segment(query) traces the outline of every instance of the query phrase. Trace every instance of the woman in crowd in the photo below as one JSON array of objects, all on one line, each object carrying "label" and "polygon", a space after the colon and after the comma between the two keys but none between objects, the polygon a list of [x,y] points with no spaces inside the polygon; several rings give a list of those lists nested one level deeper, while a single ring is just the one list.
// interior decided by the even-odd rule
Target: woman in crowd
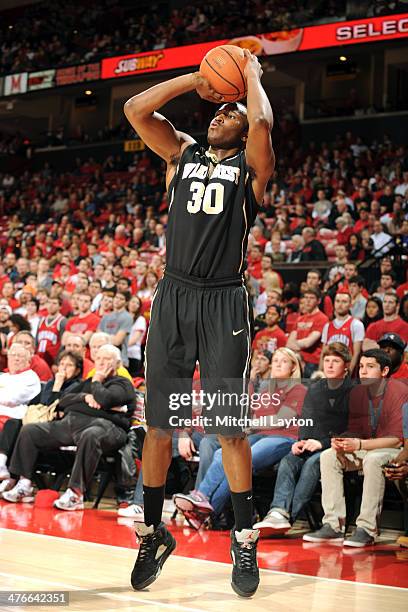
[{"label": "woman in crowd", "polygon": [[291,451],[280,461],[275,487],[274,497],[269,511],[263,520],[254,526],[264,536],[279,532],[285,532],[289,530],[302,510],[312,497],[320,478],[320,453],[330,447],[331,437],[335,434],[339,435],[347,429],[348,419],[348,400],[353,384],[349,374],[351,355],[347,347],[338,341],[324,347],[322,355],[324,378],[313,383],[309,388],[304,401],[302,412],[302,419],[310,419],[312,424],[299,427],[299,440],[292,445]]},{"label": "woman in crowd", "polygon": [[133,326],[130,332],[128,346],[128,352],[129,364],[128,369],[132,377],[135,377],[139,375],[143,365],[142,356],[142,350],[147,328],[147,322],[144,316],[140,314],[142,306],[142,302],[138,296],[133,296],[130,300],[128,306],[128,312],[132,315],[134,322]]},{"label": "woman in crowd", "polygon": [[155,272],[149,269],[145,277],[143,285],[139,291],[138,290],[138,295],[141,299],[146,300],[151,300],[155,291],[158,282],[158,278]]},{"label": "woman in crowd", "polygon": [[360,235],[353,233],[349,236],[346,247],[349,261],[363,261],[365,257],[365,253],[362,245]]},{"label": "woman in crowd", "polygon": [[[266,427],[254,429],[248,437],[251,446],[252,462],[254,472],[258,472],[280,461],[289,451],[298,434],[298,428],[294,423],[284,428],[278,421],[282,419],[296,419],[301,412],[306,389],[301,383],[301,366],[298,356],[290,349],[284,347],[276,350],[272,358],[270,383],[268,392],[270,404],[266,407],[255,401],[255,394],[251,398],[253,413],[253,418],[260,421],[260,417],[264,417],[267,423]],[[197,489],[192,491],[189,495],[175,494],[174,500],[177,507],[185,516],[190,525],[197,529],[202,525],[211,513],[215,518],[222,512],[228,500],[230,493],[222,462],[222,454],[220,449],[215,452],[213,460],[203,480]],[[279,397],[279,402],[272,400],[272,396],[276,399],[276,393]]]},{"label": "woman in crowd", "polygon": [[31,332],[31,325],[24,316],[20,314],[14,313],[10,315],[9,321],[9,325],[10,331],[7,337],[7,343],[10,348],[14,336],[20,331],[27,331]]},{"label": "woman in crowd", "polygon": [[[45,405],[50,405],[55,401],[61,399],[65,394],[73,392],[76,386],[82,381],[83,359],[76,353],[65,351],[59,355],[57,362],[58,368],[55,375],[55,378],[47,383],[41,393],[41,403]],[[22,419],[10,418],[5,424],[2,432],[0,432],[0,457],[10,458],[19,433],[22,427]],[[7,469],[0,472],[0,478],[2,481],[0,485],[0,496],[4,491],[12,489],[16,483],[16,479],[12,478]]]},{"label": "woman in crowd", "polygon": [[379,297],[371,296],[367,301],[365,311],[365,315],[363,319],[363,322],[365,329],[372,323],[377,321],[383,318],[383,307],[382,302]]}]

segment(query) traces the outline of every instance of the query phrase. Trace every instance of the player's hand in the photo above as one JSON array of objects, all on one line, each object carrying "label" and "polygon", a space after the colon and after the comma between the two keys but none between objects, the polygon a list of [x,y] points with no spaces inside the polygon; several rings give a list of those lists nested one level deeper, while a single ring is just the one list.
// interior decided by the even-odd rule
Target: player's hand
[{"label": "player's hand", "polygon": [[207,79],[199,72],[194,74],[195,84],[195,88],[198,94],[201,98],[214,103],[218,104],[223,100],[222,96],[215,91],[211,86]]},{"label": "player's hand", "polygon": [[95,409],[99,410],[101,407],[101,406],[95,399],[91,394],[86,394],[84,400],[89,406]]},{"label": "player's hand", "polygon": [[196,450],[195,446],[192,439],[188,436],[180,435],[178,441],[178,448],[180,456],[186,460],[191,460]]},{"label": "player's hand", "polygon": [[263,71],[258,59],[258,58],[247,49],[243,49],[244,54],[247,60],[244,70],[244,76],[246,80],[250,74],[255,74],[259,79],[262,77]]}]

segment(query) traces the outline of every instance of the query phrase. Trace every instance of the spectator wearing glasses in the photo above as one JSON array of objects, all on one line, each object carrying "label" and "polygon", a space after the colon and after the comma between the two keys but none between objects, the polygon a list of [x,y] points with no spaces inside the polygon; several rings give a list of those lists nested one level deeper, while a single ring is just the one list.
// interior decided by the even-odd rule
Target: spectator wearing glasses
[{"label": "spectator wearing glasses", "polygon": [[[78,354],[65,351],[58,356],[57,363],[57,370],[54,379],[49,381],[41,391],[40,402],[45,405],[49,405],[58,400],[65,394],[73,391],[76,385],[81,382],[83,360]],[[21,419],[13,418],[9,418],[5,424],[3,430],[0,434],[0,462],[2,454],[8,458],[11,457],[12,452],[19,433],[23,425]],[[1,481],[0,488],[0,494],[14,487],[16,483],[15,479],[10,478],[9,472],[2,474],[7,477]]]},{"label": "spectator wearing glasses", "polygon": [[101,456],[119,449],[125,444],[130,423],[130,418],[134,411],[135,405],[134,390],[129,380],[115,374],[120,361],[120,350],[112,345],[105,345],[99,349],[96,359],[96,369],[93,377],[78,384],[72,393],[68,393],[60,400],[59,407],[64,413],[62,420],[25,425],[19,435],[10,461],[9,474],[18,481],[10,491],[3,492],[3,499],[13,503],[33,500],[32,475],[40,451],[56,450],[61,446],[77,445],[75,459],[67,489],[55,503],[56,508],[71,511],[84,509],[83,495],[94,474]]},{"label": "spectator wearing glasses", "polygon": [[52,377],[52,373],[51,369],[45,360],[37,354],[35,354],[35,340],[32,334],[28,331],[23,330],[17,333],[13,338],[13,344],[17,343],[22,345],[29,351],[31,356],[30,367],[38,376],[41,382],[48,382]]},{"label": "spectator wearing glasses", "polygon": [[[8,372],[0,374],[0,427],[2,431],[8,419],[16,419],[21,420],[24,416],[27,410],[28,402],[40,394],[41,388],[40,381],[36,373],[30,369],[31,353],[22,345],[16,342],[8,349],[7,356],[7,360]],[[2,432],[0,431],[0,480],[8,479],[9,475],[8,468],[6,467],[7,459],[7,451],[3,438]]]}]

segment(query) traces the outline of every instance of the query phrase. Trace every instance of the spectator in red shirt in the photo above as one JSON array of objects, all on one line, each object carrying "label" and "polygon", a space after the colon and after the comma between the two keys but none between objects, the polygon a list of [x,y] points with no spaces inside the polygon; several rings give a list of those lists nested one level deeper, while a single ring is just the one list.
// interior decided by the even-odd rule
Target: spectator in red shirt
[{"label": "spectator in red shirt", "polygon": [[284,347],[286,344],[286,335],[283,330],[279,326],[279,322],[281,318],[281,309],[278,305],[268,306],[265,316],[266,327],[257,332],[253,341],[252,348],[258,351],[266,350],[272,353],[278,348]]},{"label": "spectator in red shirt", "polygon": [[304,302],[304,306],[306,313],[300,316],[296,322],[296,326],[289,336],[287,343],[287,347],[300,353],[305,364],[304,375],[307,379],[312,373],[318,369],[322,347],[321,341],[321,337],[324,325],[328,322],[328,317],[319,310],[318,306],[320,299],[320,294],[318,290],[314,289],[307,289],[303,294]]},{"label": "spectator in red shirt", "polygon": [[6,299],[7,300],[9,305],[12,309],[13,310],[19,307],[20,305],[19,300],[15,299],[14,295],[15,291],[13,283],[10,281],[6,281],[3,285],[2,293],[2,297]]},{"label": "spectator in red shirt", "polygon": [[4,285],[4,283],[11,281],[10,280],[9,276],[5,273],[5,268],[4,264],[0,259],[0,291],[1,293]]},{"label": "spectator in red shirt", "polygon": [[248,259],[248,274],[258,280],[262,277],[262,260],[263,250],[261,246],[254,244],[251,249],[250,253],[250,257]]},{"label": "spectator in red shirt", "polygon": [[53,375],[49,366],[45,360],[35,353],[35,340],[32,334],[28,331],[23,330],[17,333],[13,338],[13,344],[17,342],[25,347],[29,352],[31,356],[30,368],[37,374],[41,382],[46,382],[52,379]]},{"label": "spectator in red shirt", "polygon": [[65,333],[71,332],[79,336],[83,339],[84,345],[87,346],[92,335],[97,329],[100,321],[100,317],[91,311],[92,297],[87,293],[79,293],[77,299],[79,314],[76,316],[69,319],[65,329]]},{"label": "spectator in red shirt", "polygon": [[363,207],[359,209],[359,218],[355,224],[354,227],[354,232],[359,235],[361,231],[369,226],[369,212],[367,208]]},{"label": "spectator in red shirt", "polygon": [[38,328],[37,337],[37,344],[38,342],[37,353],[51,366],[56,358],[61,346],[61,339],[65,330],[65,326],[67,321],[65,317],[60,313],[61,307],[62,299],[57,297],[50,296],[48,303],[48,315],[41,320]]},{"label": "spectator in red shirt", "polygon": [[255,246],[255,244],[261,247],[263,253],[264,252],[266,243],[267,243],[267,239],[264,236],[262,230],[259,226],[256,225],[252,227],[251,234],[253,239],[253,243]]},{"label": "spectator in red shirt", "polygon": [[401,284],[397,287],[396,292],[400,300],[402,300],[407,293],[408,295],[408,269],[407,267],[406,274],[406,282],[402,284]]},{"label": "spectator in red shirt", "polygon": [[347,245],[350,237],[353,234],[354,230],[352,223],[352,219],[350,213],[345,213],[341,216],[336,218],[335,222],[336,228],[338,232],[337,237],[337,243],[343,245]]},{"label": "spectator in red shirt", "polygon": [[373,348],[377,348],[379,339],[386,333],[394,333],[399,335],[405,343],[408,341],[408,325],[398,314],[399,300],[396,294],[385,294],[383,301],[384,318],[369,325],[366,332],[366,337],[363,343],[363,350],[367,350]]},{"label": "spectator in red shirt", "polygon": [[391,360],[392,365],[390,373],[390,377],[403,379],[408,385],[408,364],[404,362],[404,359],[406,344],[399,335],[392,333],[388,333],[383,335],[378,342],[379,345],[382,350],[387,353]]}]

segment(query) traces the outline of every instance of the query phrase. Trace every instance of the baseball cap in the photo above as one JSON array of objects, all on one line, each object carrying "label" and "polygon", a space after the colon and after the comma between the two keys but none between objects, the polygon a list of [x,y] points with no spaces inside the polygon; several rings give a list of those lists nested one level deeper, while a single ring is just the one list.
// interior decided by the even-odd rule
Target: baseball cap
[{"label": "baseball cap", "polygon": [[387,333],[382,336],[378,342],[379,346],[389,344],[393,345],[402,351],[406,350],[405,349],[406,344],[404,341],[398,334],[394,333]]}]

